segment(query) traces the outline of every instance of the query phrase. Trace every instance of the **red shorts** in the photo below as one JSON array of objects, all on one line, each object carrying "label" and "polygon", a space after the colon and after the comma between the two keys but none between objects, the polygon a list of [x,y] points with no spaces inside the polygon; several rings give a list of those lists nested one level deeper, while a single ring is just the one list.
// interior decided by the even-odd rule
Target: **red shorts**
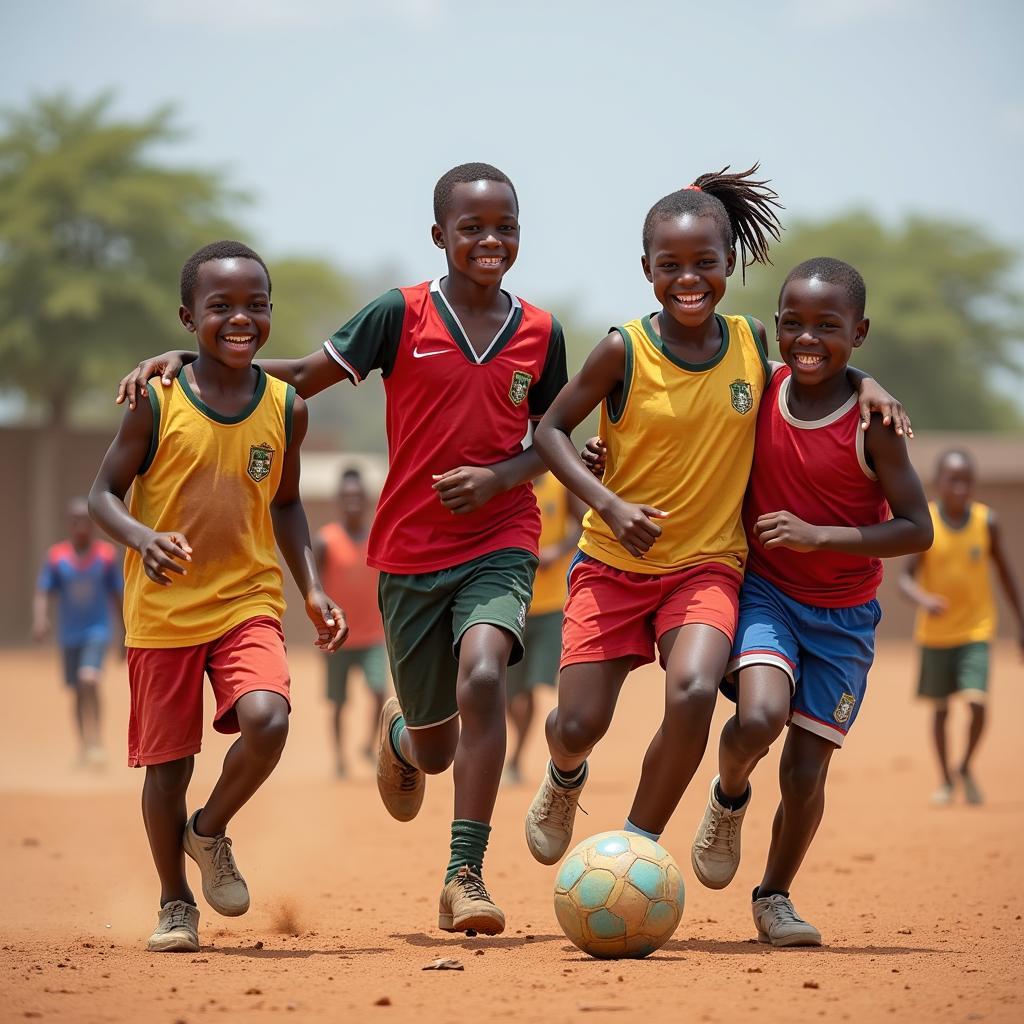
[{"label": "red shorts", "polygon": [[724,565],[708,562],[659,576],[616,569],[579,552],[569,570],[569,592],[563,622],[561,667],[579,663],[608,661],[632,654],[635,667],[655,661],[657,641],[669,630],[692,623],[713,626],[733,641],[736,629],[741,573]]},{"label": "red shorts", "polygon": [[203,676],[209,675],[216,700],[214,730],[227,734],[240,731],[234,706],[245,693],[268,690],[290,700],[290,683],[284,638],[279,621],[267,616],[260,616],[244,621],[219,638],[193,646],[173,648],[129,648],[127,653],[131,706],[128,733],[128,765],[135,767],[164,763],[200,752],[203,723]]}]

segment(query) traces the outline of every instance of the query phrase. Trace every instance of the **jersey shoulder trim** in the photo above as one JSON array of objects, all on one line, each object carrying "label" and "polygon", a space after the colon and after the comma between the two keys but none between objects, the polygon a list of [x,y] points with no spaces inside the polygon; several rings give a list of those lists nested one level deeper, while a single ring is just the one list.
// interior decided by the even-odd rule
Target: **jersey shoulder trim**
[{"label": "jersey shoulder trim", "polygon": [[223,425],[231,425],[240,423],[247,419],[258,407],[266,391],[268,378],[263,368],[254,364],[258,374],[257,381],[252,398],[237,414],[227,415],[220,413],[209,406],[194,392],[189,383],[184,368],[180,371],[177,380],[186,399],[195,409],[210,420]]},{"label": "jersey shoulder trim", "polygon": [[771,376],[771,370],[766,346],[762,341],[757,323],[754,318],[748,315],[744,315],[743,318],[746,322],[749,329],[763,368],[765,377],[765,383],[767,384]]},{"label": "jersey shoulder trim", "polygon": [[149,449],[136,475],[144,475],[150,468],[156,456],[160,440],[161,417],[162,404],[159,392],[163,391],[162,385],[159,390],[151,385],[147,389],[147,393],[152,415],[151,435]]},{"label": "jersey shoulder trim", "polygon": [[633,340],[630,332],[625,326],[617,326],[610,329],[609,333],[615,330],[621,337],[624,344],[624,365],[622,387],[622,392],[618,403],[613,403],[611,394],[606,397],[606,409],[610,422],[617,424],[625,413],[634,371],[634,359]]},{"label": "jersey shoulder trim", "polygon": [[289,448],[291,444],[293,425],[293,409],[296,396],[296,391],[293,385],[287,385],[286,388],[284,402],[284,419],[285,441],[285,449]]},{"label": "jersey shoulder trim", "polygon": [[643,334],[652,347],[671,363],[683,370],[692,373],[700,373],[708,371],[720,364],[727,354],[731,344],[731,332],[728,320],[716,312],[715,317],[722,335],[722,343],[717,353],[710,359],[704,362],[693,363],[677,356],[667,347],[653,326],[652,318],[654,314],[645,315],[641,320]]}]

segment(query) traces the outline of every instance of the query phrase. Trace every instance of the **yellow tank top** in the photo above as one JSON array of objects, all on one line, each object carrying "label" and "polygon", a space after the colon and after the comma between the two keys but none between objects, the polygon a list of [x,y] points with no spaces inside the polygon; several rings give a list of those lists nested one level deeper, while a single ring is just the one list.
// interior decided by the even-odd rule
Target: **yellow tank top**
[{"label": "yellow tank top", "polygon": [[[533,482],[533,488],[541,516],[541,532],[539,542],[541,548],[564,541],[571,522],[568,506],[568,495],[564,486],[549,472]],[[537,570],[534,585],[530,615],[539,615],[562,610],[567,594],[566,576],[572,556],[571,551],[564,558],[549,566]]]},{"label": "yellow tank top", "polygon": [[927,591],[944,597],[948,602],[948,609],[940,615],[930,615],[919,608],[915,631],[915,641],[926,647],[947,648],[975,642],[988,642],[994,638],[996,626],[996,608],[991,581],[990,554],[989,507],[977,502],[971,503],[966,523],[960,528],[952,528],[943,517],[937,502],[929,503],[934,528],[933,546],[921,555],[916,580]]},{"label": "yellow tank top", "polygon": [[159,586],[147,578],[137,551],[126,553],[124,610],[127,647],[168,648],[189,646],[215,639],[247,619],[265,614],[280,620],[285,607],[270,510],[281,476],[284,454],[289,441],[294,389],[261,370],[250,406],[234,417],[223,416],[206,406],[190,388],[184,370],[170,388],[150,387],[148,392],[153,414],[153,440],[147,460],[132,486],[130,510],[135,518],[158,532],[181,531],[194,549],[185,576],[172,575],[171,586]]},{"label": "yellow tank top", "polygon": [[743,571],[747,548],[741,517],[742,503],[752,464],[757,413],[767,378],[767,361],[749,317],[718,315],[724,344],[712,361],[690,365],[668,352],[647,316],[618,327],[627,348],[623,393],[617,409],[608,401],[601,406],[600,434],[608,446],[604,485],[624,500],[661,509],[669,517],[657,521],[663,531],[644,559],[635,559],[620,544],[603,520],[592,509],[586,514],[580,548],[589,555],[615,568],[649,574],[663,574],[706,562],[715,562]]}]

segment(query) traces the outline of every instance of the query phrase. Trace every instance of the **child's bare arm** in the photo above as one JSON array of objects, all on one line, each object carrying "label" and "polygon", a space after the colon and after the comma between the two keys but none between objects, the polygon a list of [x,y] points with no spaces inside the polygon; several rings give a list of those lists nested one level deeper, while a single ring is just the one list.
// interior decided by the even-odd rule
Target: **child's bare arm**
[{"label": "child's bare arm", "polygon": [[1024,655],[1024,609],[1018,584],[1003,548],[998,522],[994,513],[990,511],[989,525],[990,549],[1005,596],[1016,617],[1019,641]]},{"label": "child's bare arm", "polygon": [[348,628],[343,611],[324,592],[321,586],[306,517],[299,493],[300,469],[300,448],[308,427],[308,412],[304,401],[297,397],[293,405],[291,438],[285,453],[280,483],[271,504],[271,513],[276,540],[293,578],[304,597],[307,614],[317,629],[316,645],[328,653],[337,650],[347,636]]},{"label": "child's bare arm", "polygon": [[935,615],[941,614],[948,609],[948,601],[940,595],[928,592],[921,586],[916,577],[921,563],[921,557],[919,553],[911,556],[904,561],[899,578],[899,587],[903,595],[930,614]]},{"label": "child's bare arm", "polygon": [[191,562],[191,548],[183,534],[176,532],[159,533],[132,518],[122,500],[148,458],[153,438],[153,416],[148,402],[128,408],[117,435],[107,451],[89,494],[89,512],[94,521],[118,542],[139,552],[147,577],[162,586],[170,585],[172,580],[166,573],[187,574],[181,562]]},{"label": "child's bare arm", "polygon": [[923,551],[930,547],[933,537],[933,526],[919,478],[911,465],[904,440],[877,421],[873,420],[864,443],[893,516],[888,522],[855,527],[808,524],[786,510],[761,515],[755,525],[755,531],[765,548],[784,547],[799,551],[829,550],[868,557],[891,557]]}]

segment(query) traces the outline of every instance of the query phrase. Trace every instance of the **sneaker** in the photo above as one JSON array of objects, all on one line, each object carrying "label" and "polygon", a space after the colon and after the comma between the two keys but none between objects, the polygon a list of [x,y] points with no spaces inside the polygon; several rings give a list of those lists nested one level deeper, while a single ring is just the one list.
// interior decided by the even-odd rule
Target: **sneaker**
[{"label": "sneaker", "polygon": [[737,810],[732,810],[720,803],[715,796],[719,780],[717,775],[711,784],[707,808],[695,836],[691,850],[691,863],[697,878],[707,887],[713,889],[724,889],[733,879],[740,864],[741,850],[741,829],[742,821],[750,802],[750,788],[748,784],[746,802]]},{"label": "sneaker", "polygon": [[397,699],[392,697],[387,700],[381,712],[379,745],[376,772],[378,791],[388,812],[398,821],[409,821],[416,817],[422,804],[425,791],[425,777],[423,772],[406,764],[394,751],[390,736],[391,728],[395,720],[402,712]]},{"label": "sneaker", "polygon": [[588,769],[585,768],[582,780],[578,785],[570,789],[557,785],[552,778],[549,767],[545,772],[540,786],[526,814],[525,827],[527,844],[534,858],[542,864],[551,865],[559,861],[568,848],[572,837],[574,820],[580,796],[588,776]]},{"label": "sneaker", "polygon": [[184,901],[179,900],[169,902],[158,911],[158,925],[147,942],[147,950],[157,952],[198,952],[200,947],[198,937],[199,911],[197,907]]},{"label": "sneaker", "polygon": [[505,930],[505,918],[503,912],[496,905],[487,891],[480,875],[468,866],[462,866],[455,877],[444,886],[439,900],[439,929],[449,932],[466,932],[471,931],[487,935],[497,935]]},{"label": "sneaker", "polygon": [[936,806],[947,806],[952,803],[954,795],[954,787],[952,783],[943,783],[938,789],[933,792],[930,798],[930,802]]},{"label": "sneaker", "polygon": [[246,883],[238,871],[231,849],[231,840],[224,834],[212,837],[201,836],[195,830],[195,822],[201,809],[193,813],[186,824],[183,840],[184,851],[197,863],[201,871],[203,894],[209,905],[220,914],[231,917],[245,914],[251,905]]},{"label": "sneaker", "polygon": [[963,786],[965,799],[968,804],[975,805],[979,805],[983,803],[984,798],[973,777],[970,772],[961,770],[960,777]]},{"label": "sneaker", "polygon": [[780,894],[775,894],[768,897],[753,900],[752,908],[754,921],[757,928],[759,942],[768,943],[776,947],[809,946],[821,946],[821,936],[818,930],[798,915],[790,899]]},{"label": "sneaker", "polygon": [[95,745],[89,747],[85,752],[85,763],[94,770],[102,770],[106,768],[108,759],[106,752],[102,746]]}]

